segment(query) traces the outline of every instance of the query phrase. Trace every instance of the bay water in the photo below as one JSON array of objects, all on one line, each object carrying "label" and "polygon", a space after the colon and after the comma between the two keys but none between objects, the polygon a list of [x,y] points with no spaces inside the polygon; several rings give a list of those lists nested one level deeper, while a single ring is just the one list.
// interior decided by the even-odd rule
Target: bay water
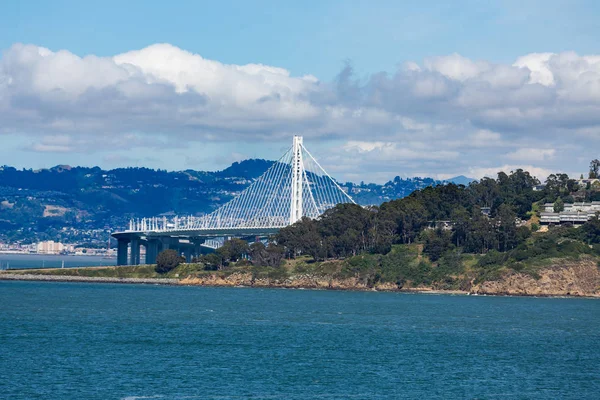
[{"label": "bay water", "polygon": [[589,299],[495,297],[271,289],[183,287],[78,283],[0,281],[0,398],[5,399],[287,399],[385,399],[408,398],[433,399],[600,399],[600,300]]},{"label": "bay water", "polygon": [[116,258],[112,257],[95,256],[87,255],[63,255],[41,254],[22,254],[0,253],[0,270],[13,269],[28,269],[51,268],[59,268],[63,267],[67,268],[95,266],[112,266],[116,265]]}]

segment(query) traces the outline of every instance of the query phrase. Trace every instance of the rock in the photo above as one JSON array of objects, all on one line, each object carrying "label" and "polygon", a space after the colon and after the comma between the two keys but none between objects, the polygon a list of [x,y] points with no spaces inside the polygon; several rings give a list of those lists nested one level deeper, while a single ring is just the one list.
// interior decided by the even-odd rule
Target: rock
[{"label": "rock", "polygon": [[577,296],[600,297],[600,271],[596,262],[592,260],[569,261],[561,260],[555,264],[538,271],[540,278],[536,279],[529,275],[521,273],[511,272],[494,281],[487,281],[473,287],[470,292],[480,294],[496,294],[542,296]]}]

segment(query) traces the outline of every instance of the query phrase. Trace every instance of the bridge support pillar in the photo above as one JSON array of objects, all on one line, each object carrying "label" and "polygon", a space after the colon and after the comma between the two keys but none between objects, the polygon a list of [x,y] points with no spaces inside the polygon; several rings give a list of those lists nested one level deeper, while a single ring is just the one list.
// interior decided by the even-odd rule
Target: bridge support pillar
[{"label": "bridge support pillar", "polygon": [[173,250],[177,250],[177,247],[174,242],[173,238],[167,237],[165,238],[161,238],[161,243],[163,251],[164,250],[173,249]]},{"label": "bridge support pillar", "polygon": [[146,258],[145,263],[148,264],[155,264],[159,252],[159,248],[160,242],[157,240],[148,240],[146,246]]},{"label": "bridge support pillar", "polygon": [[128,245],[129,241],[124,239],[119,238],[117,242],[117,265],[119,266],[123,265],[127,265]]},{"label": "bridge support pillar", "polygon": [[200,257],[202,253],[201,252],[201,243],[197,240],[193,242],[194,246],[194,256],[196,257]]},{"label": "bridge support pillar", "polygon": [[132,239],[131,242],[130,261],[129,265],[139,265],[140,263],[140,243],[139,239]]},{"label": "bridge support pillar", "polygon": [[183,250],[183,254],[185,258],[187,263],[190,263],[192,259],[192,247],[186,246]]}]

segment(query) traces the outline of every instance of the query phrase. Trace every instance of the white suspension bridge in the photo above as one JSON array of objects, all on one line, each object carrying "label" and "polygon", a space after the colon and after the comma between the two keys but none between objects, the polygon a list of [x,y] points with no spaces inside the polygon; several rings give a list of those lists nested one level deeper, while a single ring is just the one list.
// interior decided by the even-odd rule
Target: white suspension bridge
[{"label": "white suspension bridge", "polygon": [[131,220],[126,231],[112,234],[118,241],[118,265],[126,265],[129,252],[129,264],[134,265],[140,264],[140,246],[146,246],[146,263],[154,263],[159,252],[167,248],[174,248],[189,258],[202,252],[202,247],[215,248],[223,244],[223,237],[263,237],[275,233],[280,229],[296,222],[303,217],[316,218],[328,209],[340,203],[355,203],[352,199],[324,169],[304,146],[302,136],[294,136],[292,146],[261,176],[236,197],[213,212],[204,216],[164,217],[154,217]]}]

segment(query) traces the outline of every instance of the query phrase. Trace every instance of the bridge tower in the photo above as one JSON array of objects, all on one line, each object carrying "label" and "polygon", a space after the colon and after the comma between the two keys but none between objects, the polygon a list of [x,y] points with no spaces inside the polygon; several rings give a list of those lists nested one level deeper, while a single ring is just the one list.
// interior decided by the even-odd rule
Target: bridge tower
[{"label": "bridge tower", "polygon": [[291,197],[290,218],[289,225],[293,224],[302,218],[303,212],[303,189],[304,165],[302,155],[302,144],[303,140],[302,136],[294,136],[292,150],[292,168]]}]

